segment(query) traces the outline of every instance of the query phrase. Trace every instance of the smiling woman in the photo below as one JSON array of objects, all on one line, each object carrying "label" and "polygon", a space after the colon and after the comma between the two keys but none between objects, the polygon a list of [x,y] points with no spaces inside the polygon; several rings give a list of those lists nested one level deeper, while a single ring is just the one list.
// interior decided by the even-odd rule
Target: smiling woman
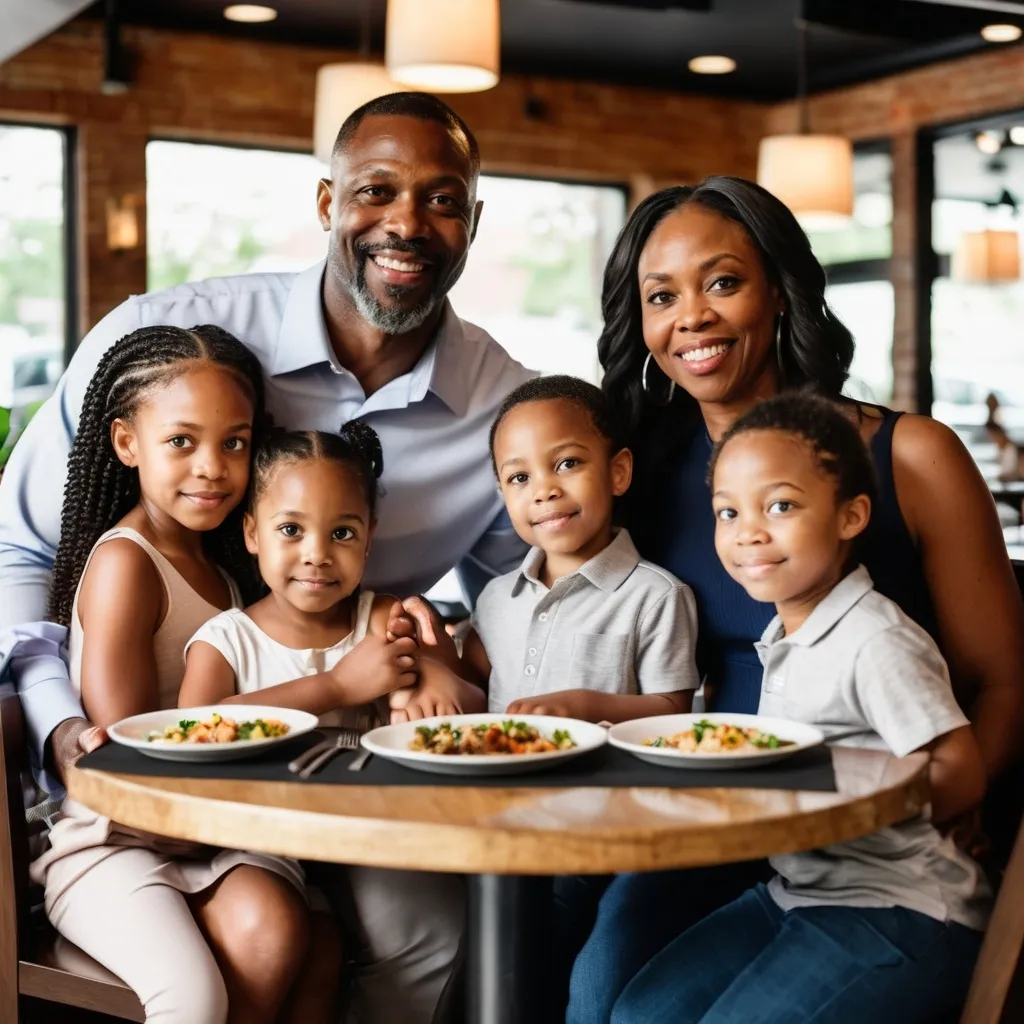
[{"label": "smiling woman", "polygon": [[599,343],[606,393],[628,418],[638,467],[625,514],[641,553],[689,583],[696,593],[701,625],[697,662],[713,705],[723,711],[756,711],[762,671],[754,646],[773,613],[770,605],[753,600],[727,574],[713,551],[714,520],[706,473],[712,442],[759,400],[786,389],[810,387],[840,404],[870,448],[880,487],[861,555],[878,588],[935,637],[949,662],[960,705],[971,708],[990,775],[996,774],[1018,751],[1024,716],[1024,614],[988,493],[959,440],[940,423],[846,400],[842,393],[853,354],[853,338],[824,301],[825,275],[801,229],[787,208],[764,189],[741,179],[713,176],[698,186],[666,189],[641,202],[620,237],[607,267],[603,300],[606,327]]}]

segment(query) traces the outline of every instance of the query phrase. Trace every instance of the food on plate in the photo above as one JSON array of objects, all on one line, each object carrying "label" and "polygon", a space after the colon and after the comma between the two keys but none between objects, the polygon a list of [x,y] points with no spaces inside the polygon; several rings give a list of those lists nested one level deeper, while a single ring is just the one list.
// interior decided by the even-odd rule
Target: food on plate
[{"label": "food on plate", "polygon": [[196,744],[219,743],[264,739],[283,736],[290,730],[288,725],[276,719],[258,719],[240,722],[215,713],[205,721],[183,719],[161,731],[157,730],[150,732],[146,738],[149,742],[159,741],[180,744],[187,743]]},{"label": "food on plate", "polygon": [[434,727],[418,726],[414,739],[409,744],[410,750],[446,755],[531,754],[571,749],[576,746],[568,730],[555,729],[550,740],[533,727],[523,722],[506,721],[458,726],[446,721]]},{"label": "food on plate", "polygon": [[673,748],[683,753],[729,753],[742,750],[757,749],[761,750],[776,749],[794,745],[793,741],[783,739],[752,727],[745,727],[727,723],[718,723],[703,719],[694,723],[690,729],[668,736],[659,736],[643,740],[645,746],[660,748]]}]

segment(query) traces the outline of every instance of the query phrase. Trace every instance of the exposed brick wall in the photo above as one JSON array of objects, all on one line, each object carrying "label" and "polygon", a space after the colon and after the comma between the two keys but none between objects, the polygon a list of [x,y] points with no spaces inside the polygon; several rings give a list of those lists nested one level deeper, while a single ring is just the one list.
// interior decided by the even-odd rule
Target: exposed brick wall
[{"label": "exposed brick wall", "polygon": [[[129,293],[146,290],[145,245],[130,253],[110,253],[105,236],[106,201],[111,196],[145,193],[145,142],[154,136],[243,143],[308,150],[311,145],[315,73],[320,65],[346,58],[335,51],[239,41],[204,35],[129,29],[123,35],[136,63],[135,86],[125,96],[102,96],[102,44],[98,24],[80,19],[0,66],[0,118],[78,126],[81,235],[81,324],[87,329]],[[548,79],[506,76],[494,91],[449,98],[478,134],[486,170],[625,182],[637,198],[666,182],[694,180],[724,167],[741,174],[753,175],[763,107],[643,90]],[[527,96],[542,101],[546,112],[541,120],[527,118],[523,110]]]},{"label": "exposed brick wall", "polygon": [[[135,57],[136,81],[127,95],[102,95],[102,47],[99,24],[78,19],[0,67],[0,119],[78,126],[80,321],[84,331],[129,293],[145,290],[145,142],[155,136],[240,143],[309,150],[311,136],[315,71],[320,65],[346,58],[336,51],[240,41],[211,36],[138,29],[125,30],[125,43]],[[794,130],[794,104],[762,106],[649,90],[507,75],[493,91],[449,98],[478,134],[487,170],[626,182],[635,201],[664,184],[698,180],[711,172],[755,176],[757,142],[763,134]],[[914,137],[921,128],[1024,106],[1024,48],[1007,47],[814,97],[810,105],[812,130],[844,133],[855,139],[893,139],[895,207],[893,273],[896,295],[894,370],[897,405],[913,408],[916,364]],[[143,237],[137,251],[116,254],[107,250],[105,221],[107,198],[138,194]],[[546,115],[532,120],[524,112],[526,98],[541,100]]]}]

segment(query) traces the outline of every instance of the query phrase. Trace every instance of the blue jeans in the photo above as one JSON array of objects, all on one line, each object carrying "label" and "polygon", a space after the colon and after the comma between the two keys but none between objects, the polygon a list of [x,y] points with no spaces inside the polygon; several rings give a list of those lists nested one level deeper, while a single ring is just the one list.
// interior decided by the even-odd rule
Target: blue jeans
[{"label": "blue jeans", "polygon": [[808,907],[783,912],[760,884],[675,939],[630,981],[612,1010],[612,1024],[860,1024],[915,1024],[956,1018],[964,1000],[983,935],[956,923],[946,924],[905,908]]},{"label": "blue jeans", "polygon": [[608,1024],[613,1006],[627,984],[655,955],[688,928],[741,895],[747,888],[772,875],[766,861],[758,861],[696,869],[619,875],[609,882],[606,877],[557,879],[555,885],[556,934],[562,947],[577,955],[572,970],[566,1024]]}]

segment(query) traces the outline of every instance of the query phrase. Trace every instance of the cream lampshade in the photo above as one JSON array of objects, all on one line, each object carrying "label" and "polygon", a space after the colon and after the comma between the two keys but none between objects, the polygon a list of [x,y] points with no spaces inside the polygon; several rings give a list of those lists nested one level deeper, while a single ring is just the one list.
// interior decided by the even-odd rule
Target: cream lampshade
[{"label": "cream lampshade", "polygon": [[853,154],[850,140],[840,136],[808,134],[767,136],[760,142],[757,181],[788,206],[806,228],[820,228],[834,226],[846,222],[853,214]]},{"label": "cream lampshade", "polygon": [[962,235],[953,257],[952,270],[952,279],[965,283],[992,283],[1020,279],[1020,253],[1018,232],[1011,230],[984,230],[977,232],[967,232]]},{"label": "cream lampshade", "polygon": [[500,68],[500,0],[388,0],[386,27],[386,61],[389,73],[398,82],[433,92],[469,92],[487,90],[498,83]]},{"label": "cream lampshade", "polygon": [[348,115],[368,101],[387,94],[403,91],[406,87],[395,82],[388,74],[383,65],[360,61],[322,66],[317,72],[315,101],[313,153],[318,160],[329,164],[334,142],[338,131]]}]

